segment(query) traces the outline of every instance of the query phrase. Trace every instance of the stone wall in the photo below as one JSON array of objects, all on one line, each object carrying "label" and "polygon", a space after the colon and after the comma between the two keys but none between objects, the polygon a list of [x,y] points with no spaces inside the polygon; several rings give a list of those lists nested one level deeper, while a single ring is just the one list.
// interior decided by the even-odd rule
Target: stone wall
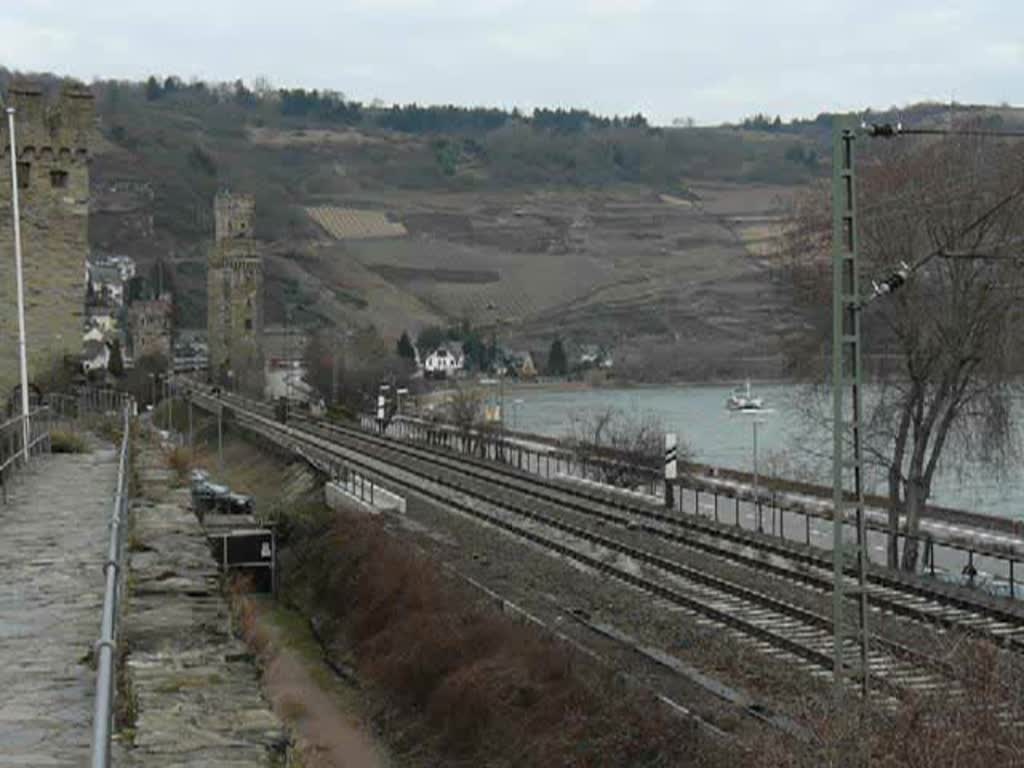
[{"label": "stone wall", "polygon": [[[55,103],[47,103],[40,88],[31,84],[20,83],[10,86],[6,101],[16,109],[15,120],[25,287],[27,341],[30,377],[37,377],[66,354],[78,358],[82,345],[86,263],[88,252],[89,172],[88,137],[94,121],[93,94],[82,88],[66,88]],[[0,138],[3,156],[0,165],[0,355],[0,397],[6,398],[18,379],[18,337],[13,229],[11,211],[10,143],[6,118],[3,114]]]},{"label": "stone wall", "polygon": [[251,196],[222,192],[214,199],[215,239],[208,267],[208,337],[211,376],[216,380],[252,396],[262,397],[264,382],[264,357],[262,349],[262,335],[264,319],[263,282],[263,262],[257,244],[253,237],[254,201]]}]

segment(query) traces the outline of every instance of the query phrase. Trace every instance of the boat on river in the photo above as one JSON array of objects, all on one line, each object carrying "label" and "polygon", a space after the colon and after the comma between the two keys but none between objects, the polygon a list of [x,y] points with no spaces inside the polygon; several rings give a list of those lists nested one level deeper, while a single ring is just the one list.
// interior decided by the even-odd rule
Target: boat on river
[{"label": "boat on river", "polygon": [[759,410],[763,408],[764,404],[763,398],[752,395],[749,378],[744,387],[736,387],[726,400],[726,409],[732,411],[740,411]]}]

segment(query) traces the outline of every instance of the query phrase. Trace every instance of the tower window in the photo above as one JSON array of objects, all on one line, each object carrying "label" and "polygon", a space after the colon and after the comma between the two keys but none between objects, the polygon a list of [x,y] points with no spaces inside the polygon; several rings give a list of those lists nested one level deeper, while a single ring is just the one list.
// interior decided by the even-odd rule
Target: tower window
[{"label": "tower window", "polygon": [[51,187],[56,188],[66,188],[68,184],[68,172],[61,170],[55,170],[50,172]]},{"label": "tower window", "polygon": [[248,330],[252,330],[252,324],[253,326],[252,319],[250,318],[246,318],[244,322],[245,329]]},{"label": "tower window", "polygon": [[26,189],[29,187],[30,177],[31,163],[24,161],[17,162],[18,187],[22,189]]}]

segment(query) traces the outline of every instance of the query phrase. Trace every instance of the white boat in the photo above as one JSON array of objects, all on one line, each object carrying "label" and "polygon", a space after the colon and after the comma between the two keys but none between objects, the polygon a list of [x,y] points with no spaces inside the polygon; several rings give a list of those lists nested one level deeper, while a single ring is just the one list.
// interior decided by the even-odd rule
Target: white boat
[{"label": "white boat", "polygon": [[762,409],[764,404],[763,398],[754,396],[751,392],[750,381],[747,379],[745,388],[738,387],[731,393],[726,402],[726,409],[732,411],[757,410]]}]

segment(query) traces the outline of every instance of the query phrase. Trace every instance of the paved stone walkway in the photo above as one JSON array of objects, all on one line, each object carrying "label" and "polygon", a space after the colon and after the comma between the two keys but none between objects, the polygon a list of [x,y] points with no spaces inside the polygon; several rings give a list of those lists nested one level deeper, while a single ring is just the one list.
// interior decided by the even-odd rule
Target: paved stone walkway
[{"label": "paved stone walkway", "polygon": [[251,768],[279,764],[287,738],[261,694],[256,666],[250,652],[232,633],[228,607],[220,591],[219,576],[205,535],[190,507],[188,488],[171,488],[172,477],[157,446],[140,442],[136,460],[141,494],[133,503],[129,569],[130,589],[124,607],[123,622],[127,672],[133,694],[135,714],[134,730],[113,762],[117,768],[180,768],[187,765],[208,768]]},{"label": "paved stone walkway", "polygon": [[105,558],[117,470],[116,452],[109,446],[78,455],[41,455],[19,474],[7,506],[0,503],[0,765],[24,767],[88,766],[96,673],[87,660],[99,634],[104,586],[102,564]]}]

